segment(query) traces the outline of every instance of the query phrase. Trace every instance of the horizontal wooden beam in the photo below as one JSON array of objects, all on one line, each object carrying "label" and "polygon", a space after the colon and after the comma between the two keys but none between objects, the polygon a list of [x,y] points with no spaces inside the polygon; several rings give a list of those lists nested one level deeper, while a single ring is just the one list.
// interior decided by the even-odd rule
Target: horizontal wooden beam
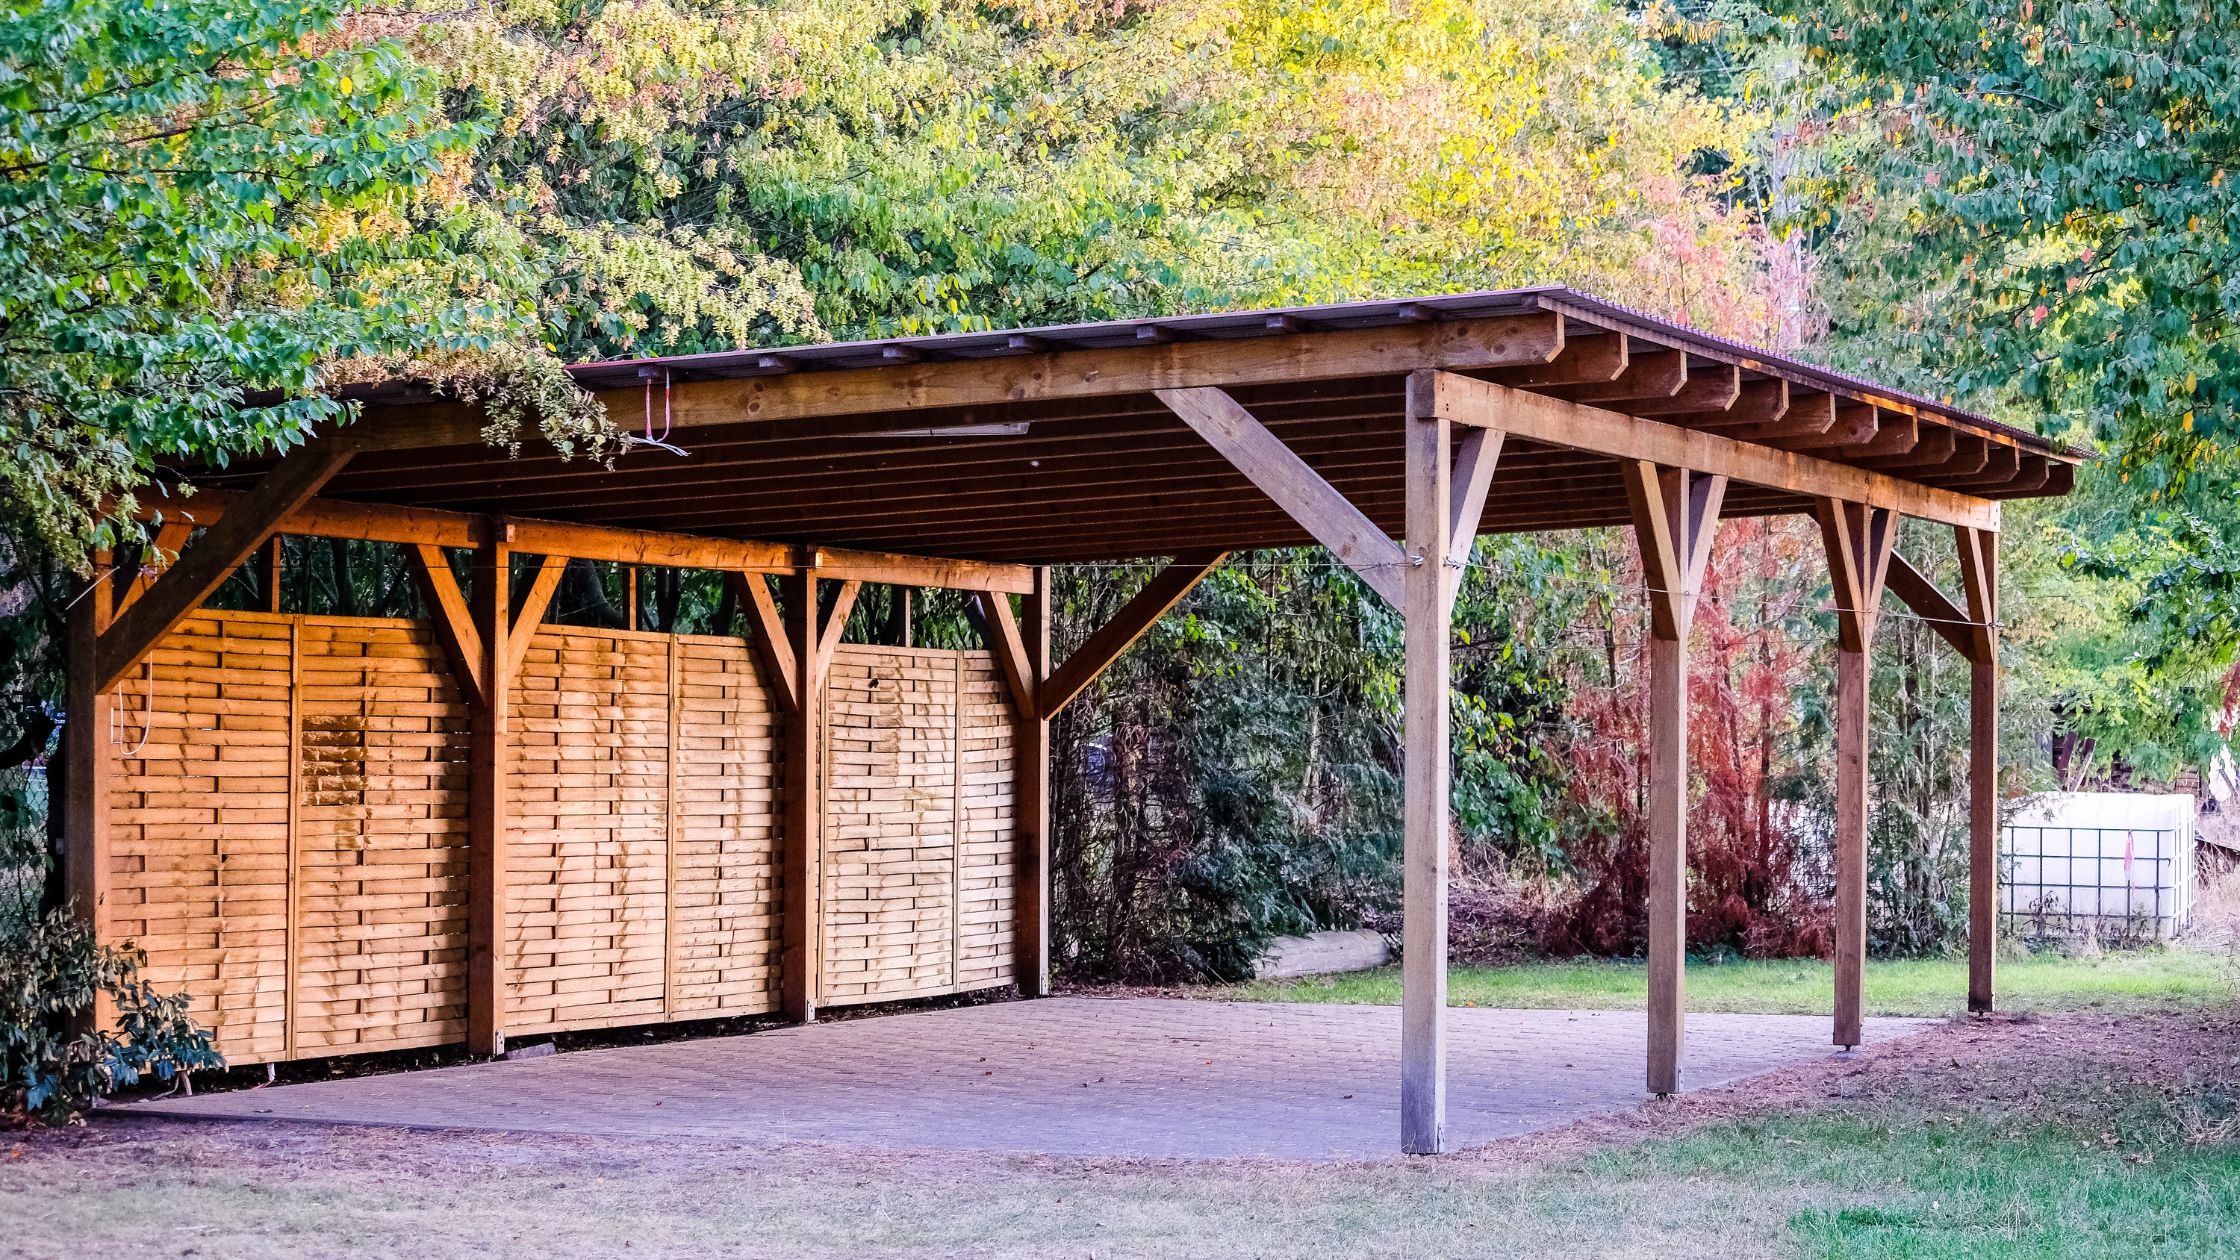
[{"label": "horizontal wooden beam", "polygon": [[[1399,375],[1424,367],[1475,370],[1548,362],[1563,350],[1563,320],[1552,313],[1534,313],[1473,320],[1436,321],[1354,330],[1331,330],[1232,340],[1182,341],[982,359],[924,362],[856,369],[799,372],[743,379],[678,382],[668,388],[667,406],[673,439],[724,424],[1007,404],[1059,398],[1092,398],[1168,389]],[[481,445],[484,419],[477,408],[456,402],[378,408],[336,433],[351,449],[362,451]],[[637,419],[644,404],[640,389],[602,391],[598,397],[619,424]]]},{"label": "horizontal wooden beam", "polygon": [[[803,547],[792,544],[730,540],[663,531],[499,517],[513,549],[520,553],[656,566],[783,574],[815,568],[820,577],[947,589],[1030,593],[1033,571],[1025,566],[844,548]],[[315,499],[287,516],[275,533],[469,549],[477,545],[477,522],[487,519],[471,513]],[[240,494],[205,489],[183,505],[169,506],[165,515],[208,526],[222,520]]]},{"label": "horizontal wooden beam", "polygon": [[1737,481],[1800,494],[1864,504],[1946,524],[1996,531],[2001,520],[1998,503],[1795,452],[1784,451],[1572,403],[1447,372],[1423,372],[1412,375],[1410,387],[1426,395],[1418,405],[1449,420],[1503,430],[1512,437],[1728,477]]}]

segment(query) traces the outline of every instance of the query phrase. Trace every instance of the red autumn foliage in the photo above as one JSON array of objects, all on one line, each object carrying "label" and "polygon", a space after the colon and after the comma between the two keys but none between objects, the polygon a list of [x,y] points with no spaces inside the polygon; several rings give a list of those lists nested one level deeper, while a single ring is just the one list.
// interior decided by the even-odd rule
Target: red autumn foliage
[{"label": "red autumn foliage", "polygon": [[[1689,815],[1689,942],[1692,949],[1726,948],[1755,958],[1822,954],[1828,945],[1827,909],[1801,885],[1798,866],[1801,836],[1775,798],[1781,780],[1798,772],[1797,693],[1813,681],[1818,638],[1809,628],[1819,541],[1797,521],[1752,519],[1722,524],[1697,610],[1690,656],[1690,753],[1694,777]],[[1639,599],[1614,598],[1601,607],[1603,677],[1575,679],[1573,713],[1582,730],[1565,750],[1576,829],[1570,851],[1580,892],[1546,919],[1542,944],[1552,954],[1624,955],[1642,953],[1646,942],[1646,619]],[[1637,591],[1641,580],[1637,555],[1626,538],[1617,567],[1620,590]]]}]

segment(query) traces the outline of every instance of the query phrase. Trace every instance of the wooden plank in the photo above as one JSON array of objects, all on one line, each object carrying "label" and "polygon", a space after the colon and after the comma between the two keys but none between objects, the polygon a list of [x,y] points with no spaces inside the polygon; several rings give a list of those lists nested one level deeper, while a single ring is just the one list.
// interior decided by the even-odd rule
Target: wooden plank
[{"label": "wooden plank", "polygon": [[677,1009],[679,930],[678,879],[682,738],[681,727],[683,680],[679,639],[672,634],[667,640],[666,730],[663,795],[663,919],[662,1012],[667,1016]]},{"label": "wooden plank", "polygon": [[[949,923],[948,982],[952,989],[962,982],[964,967],[964,871],[968,818],[965,802],[965,686],[964,653],[953,655],[949,684],[954,701],[951,707],[948,753],[950,769],[952,840],[948,875],[949,899]],[[908,629],[906,605],[904,635],[907,645]]]},{"label": "wooden plank", "polygon": [[1623,333],[1610,333],[1567,341],[1562,353],[1547,363],[1500,370],[1496,377],[1504,384],[1525,388],[1609,382],[1618,379],[1628,367],[1631,349],[1630,337]]},{"label": "wooden plank", "polygon": [[[889,367],[795,373],[738,380],[678,381],[669,392],[673,432],[687,440],[706,426],[892,413],[899,428],[911,427],[910,411],[1119,396],[1163,390],[1330,380],[1399,374],[1425,367],[1478,370],[1549,362],[1564,348],[1562,321],[1554,315],[1535,313],[1476,320],[1433,321],[1382,328],[1322,331],[1236,340],[1177,341],[1106,349],[1029,354],[997,360],[926,361]],[[484,421],[478,409],[462,403],[392,408],[339,431],[360,451],[480,445]],[[633,388],[600,393],[612,414],[625,423],[642,410],[642,392]]]},{"label": "wooden plank", "polygon": [[1130,646],[1227,557],[1227,551],[1211,551],[1179,555],[1157,573],[1103,625],[1069,655],[1065,663],[1049,675],[1037,692],[1042,719],[1051,719],[1101,675]]},{"label": "wooden plank", "polygon": [[812,572],[784,578],[786,632],[794,665],[794,705],[783,722],[783,806],[780,843],[780,1009],[787,1019],[805,1023],[815,1018],[819,1001],[822,937],[820,842],[822,819],[822,671],[818,670],[820,638],[817,579]]},{"label": "wooden plank", "polygon": [[1678,606],[1684,581],[1682,542],[1676,535],[1674,516],[1665,502],[1667,487],[1656,464],[1638,460],[1625,460],[1620,465],[1632,517],[1645,586],[1652,615],[1652,636],[1658,639],[1677,639],[1683,634]]},{"label": "wooden plank", "polygon": [[484,653],[472,612],[444,550],[432,544],[416,544],[406,553],[412,576],[430,615],[430,623],[460,688],[471,704],[480,702],[484,693],[481,670]]},{"label": "wooden plank", "polygon": [[480,676],[484,684],[471,709],[468,892],[467,1005],[467,1048],[471,1054],[495,1056],[505,1051],[507,970],[504,964],[508,894],[507,846],[510,832],[512,697],[516,659],[508,641],[513,622],[511,603],[511,541],[505,526],[490,521],[473,556],[472,612],[483,655]]},{"label": "wooden plank", "polygon": [[1723,412],[1734,405],[1741,395],[1742,384],[1739,367],[1721,365],[1716,367],[1693,369],[1680,390],[1670,396],[1645,400],[1629,405],[1630,414],[1638,416],[1662,416]]},{"label": "wooden plank", "polygon": [[277,535],[267,541],[261,553],[260,562],[267,613],[278,614],[282,612],[282,585],[284,574],[284,554],[281,537]]},{"label": "wooden plank", "polygon": [[1688,743],[1688,653],[1685,639],[1651,636],[1647,742],[1650,763],[1646,821],[1649,834],[1647,942],[1648,965],[1646,1087],[1653,1095],[1671,1095],[1681,1090],[1686,1038],[1685,995]]},{"label": "wooden plank", "polygon": [[1913,566],[1900,553],[1892,552],[1886,588],[1904,603],[1935,632],[1966,659],[1973,659],[1975,648],[1971,619],[1960,609],[1926,576]]},{"label": "wooden plank", "polygon": [[1413,381],[1404,433],[1407,491],[1406,532],[1420,562],[1402,567],[1405,653],[1403,687],[1403,980],[1401,1056],[1401,1146],[1409,1154],[1433,1154],[1445,1149],[1446,1033],[1447,858],[1449,841],[1449,712],[1450,608],[1447,563],[1452,529],[1450,423],[1433,406],[1427,382]]},{"label": "wooden plank", "polygon": [[[65,773],[61,803],[65,836],[64,876],[69,904],[93,926],[98,940],[115,945],[119,936],[109,928],[108,897],[113,880],[113,787],[119,768],[109,733],[117,700],[98,685],[96,678],[98,646],[112,614],[115,588],[108,572],[109,555],[97,552],[93,576],[84,583],[68,607],[65,714],[62,745]],[[113,1005],[102,999],[75,1030],[82,1032],[113,1023]]]},{"label": "wooden plank", "polygon": [[817,668],[820,673],[828,669],[835,649],[840,645],[849,619],[860,593],[861,582],[853,580],[841,582],[834,604],[826,615],[819,637],[817,649],[818,659]]},{"label": "wooden plank", "polygon": [[253,490],[234,500],[233,508],[184,549],[162,577],[100,637],[95,681],[100,690],[107,690],[152,652],[161,638],[202,604],[298,508],[308,501],[352,458],[348,450],[324,440],[302,447],[276,463]]},{"label": "wooden plank", "polygon": [[1625,371],[1610,382],[1569,387],[1558,387],[1558,396],[1577,402],[1636,402],[1641,400],[1666,399],[1678,396],[1687,382],[1689,373],[1686,354],[1680,351],[1658,350],[1642,353],[1637,346]]},{"label": "wooden plank", "polygon": [[302,669],[302,627],[300,621],[292,621],[289,625],[289,682],[287,706],[287,746],[288,760],[285,868],[286,916],[283,981],[285,998],[283,1057],[292,1060],[298,1056],[300,1031],[298,1006],[301,996],[299,969],[302,954],[300,870],[303,864],[302,767],[304,756],[301,683]]},{"label": "wooden plank", "polygon": [[1866,936],[1868,796],[1867,791],[1869,655],[1896,532],[1896,519],[1891,510],[1823,499],[1816,506],[1835,595],[1839,632],[1837,705],[1834,714],[1836,753],[1836,888],[1833,935],[1835,985],[1833,1041],[1840,1046],[1859,1045],[1863,1018],[1863,981]]},{"label": "wooden plank", "polygon": [[988,650],[1003,676],[1016,708],[1022,712],[1039,712],[1036,694],[1039,677],[1032,665],[1025,638],[1007,596],[995,593],[981,593],[979,599],[988,638]]},{"label": "wooden plank", "polygon": [[1784,419],[1790,410],[1790,387],[1786,380],[1777,378],[1743,384],[1731,405],[1717,410],[1679,414],[1672,418],[1672,423],[1732,434],[1737,429],[1762,429]]},{"label": "wooden plank", "polygon": [[542,622],[570,561],[566,556],[545,554],[530,588],[512,613],[512,621],[504,641],[509,663],[509,674],[517,672]]},{"label": "wooden plank", "polygon": [[1755,442],[1793,442],[1816,437],[1826,433],[1835,426],[1839,399],[1829,393],[1799,395],[1792,389],[1787,392],[1788,401],[1781,414],[1758,423],[1732,426],[1714,425],[1712,429],[1736,440]]},{"label": "wooden plank", "polygon": [[1865,652],[1839,647],[1837,701],[1833,717],[1836,728],[1836,887],[1833,930],[1834,988],[1833,1043],[1853,1048],[1862,1041],[1863,979],[1866,938],[1866,883],[1868,692],[1869,658]]},{"label": "wooden plank", "polygon": [[750,622],[751,642],[761,669],[763,682],[784,712],[793,713],[799,708],[798,678],[785,620],[781,619],[764,574],[735,572],[726,575],[733,589],[738,607]]},{"label": "wooden plank", "polygon": [[1826,432],[1810,438],[1796,439],[1787,444],[1794,450],[1823,450],[1858,447],[1872,440],[1879,428],[1879,408],[1838,400],[1835,409],[1835,422]]},{"label": "wooden plank", "polygon": [[1739,482],[1818,497],[1848,500],[1947,524],[1996,530],[2000,511],[1997,503],[1810,456],[1598,409],[1453,374],[1432,372],[1429,386],[1440,414],[1455,422],[1479,425],[1544,444],[1725,476]]},{"label": "wooden plank", "polygon": [[1725,490],[1725,478],[1629,462],[1623,467],[1652,610],[1648,728],[1649,776],[1646,813],[1650,847],[1648,879],[1648,998],[1647,1089],[1661,1096],[1680,1090],[1685,1056],[1685,992],[1688,752],[1688,638]]},{"label": "wooden plank", "polygon": [[1892,510],[1825,499],[1816,502],[1816,516],[1820,524],[1837,608],[1839,639],[1844,650],[1863,654],[1870,649],[1894,546],[1897,522]]},{"label": "wooden plank", "polygon": [[1981,1013],[1995,1009],[2000,824],[1998,783],[2000,674],[1999,647],[1998,535],[1987,531],[1955,529],[1970,622],[1970,717],[1969,796],[1970,805],[1969,1010]]},{"label": "wooden plank", "polygon": [[[1263,492],[1393,606],[1402,605],[1401,573],[1410,562],[1404,550],[1222,389],[1158,390],[1158,397]],[[1444,516],[1439,524],[1443,535],[1452,525]],[[1442,480],[1451,470],[1441,469]]]},{"label": "wooden plank", "polygon": [[1449,533],[1448,601],[1453,603],[1474,553],[1474,544],[1504,440],[1500,431],[1477,427],[1466,428],[1458,440],[1450,493],[1451,527]]},{"label": "wooden plank", "polygon": [[1042,714],[1036,697],[1050,672],[1053,611],[1049,568],[1037,568],[1036,590],[1024,599],[1023,663],[1032,687],[1014,708],[1014,807],[1017,836],[1013,876],[1015,973],[1022,997],[1046,996],[1050,990],[1050,818],[1049,719]]},{"label": "wooden plank", "polygon": [[[920,556],[847,548],[802,548],[792,544],[730,540],[683,533],[501,517],[513,531],[515,549],[524,553],[630,564],[783,574],[815,566],[828,577],[951,589],[1026,592],[1033,586],[1029,566]],[[483,517],[467,512],[311,499],[289,514],[275,532],[451,548],[473,548]],[[190,507],[173,506],[170,513],[196,525],[215,527],[244,496],[212,487],[196,493]]]}]

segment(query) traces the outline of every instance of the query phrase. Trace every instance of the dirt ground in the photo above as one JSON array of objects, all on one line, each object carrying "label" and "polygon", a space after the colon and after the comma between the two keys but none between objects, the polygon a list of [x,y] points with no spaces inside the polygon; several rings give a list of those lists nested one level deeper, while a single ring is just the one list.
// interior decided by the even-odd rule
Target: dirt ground
[{"label": "dirt ground", "polygon": [[0,1135],[0,1255],[35,1258],[89,1255],[262,1257],[564,1255],[1267,1257],[1508,1255],[1795,1254],[1790,1221],[1830,1199],[1828,1190],[1774,1179],[1721,1181],[1626,1155],[1759,1118],[1999,1116],[2072,1126],[2121,1147],[2119,1112],[2159,1097],[2196,1147],[2240,1141],[2224,1105],[2240,1075],[2240,1011],[2230,1007],[2148,1017],[2067,1016],[1967,1019],[1867,1052],[1441,1159],[1338,1164],[1118,1161],[870,1154],[829,1148],[175,1121],[106,1115],[69,1130]]}]

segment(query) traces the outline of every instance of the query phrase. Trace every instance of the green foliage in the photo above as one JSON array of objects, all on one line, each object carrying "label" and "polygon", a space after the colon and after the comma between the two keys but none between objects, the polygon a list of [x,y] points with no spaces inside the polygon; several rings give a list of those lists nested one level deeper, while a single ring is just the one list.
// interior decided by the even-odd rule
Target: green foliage
[{"label": "green foliage", "polygon": [[[215,461],[298,445],[316,424],[346,417],[349,407],[320,390],[339,379],[333,362],[433,349],[487,350],[517,335],[523,315],[504,261],[468,251],[466,234],[433,193],[443,162],[474,139],[442,116],[436,83],[393,42],[333,40],[342,5],[327,0],[13,0],[0,30],[0,445],[10,524],[71,559],[105,538],[164,460]],[[579,406],[552,414],[563,437],[598,442],[600,434]]]},{"label": "green foliage", "polygon": [[[141,976],[142,953],[96,944],[90,924],[58,910],[0,942],[0,1117],[63,1123],[98,1098],[136,1083],[147,1073],[168,1081],[181,1072],[224,1067],[207,1034],[188,1017],[186,995],[161,993]],[[72,1031],[104,998],[113,1005],[115,1021],[94,1031]]]},{"label": "green foliage", "polygon": [[[139,972],[145,960],[140,951],[97,944],[90,924],[67,910],[39,911],[45,870],[44,835],[36,820],[0,808],[0,1122],[66,1122],[94,1101],[151,1074],[167,1081],[179,1072],[224,1066],[206,1033],[188,1017],[186,995],[158,992]],[[95,1031],[90,1017],[97,1003],[106,1001],[115,1018]],[[10,782],[3,800],[22,800],[22,784]]]},{"label": "green foliage", "polygon": [[1896,300],[1857,312],[1893,333],[1914,362],[1938,364],[1944,390],[1962,397],[2018,397],[2053,414],[2084,420],[2157,485],[2171,484],[2240,435],[2240,352],[2225,333],[2234,302],[2236,201],[2226,169],[2240,124],[2240,28],[2223,5],[2190,0],[2108,3],[1883,5],[1842,0],[1798,11],[1810,52],[1846,75],[1858,126],[1875,130],[1886,148],[1836,200],[1840,214],[1890,224],[1883,248],[1837,252],[1839,266],[1888,277],[1877,289]]}]

